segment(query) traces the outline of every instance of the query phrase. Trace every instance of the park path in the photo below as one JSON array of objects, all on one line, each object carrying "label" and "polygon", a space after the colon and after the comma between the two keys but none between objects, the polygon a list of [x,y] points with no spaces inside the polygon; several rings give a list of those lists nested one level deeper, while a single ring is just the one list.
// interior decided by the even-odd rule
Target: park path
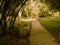
[{"label": "park path", "polygon": [[60,45],[58,44],[54,41],[56,39],[43,27],[37,19],[36,19],[32,21],[32,30],[31,31],[29,41],[30,39],[30,45]]}]

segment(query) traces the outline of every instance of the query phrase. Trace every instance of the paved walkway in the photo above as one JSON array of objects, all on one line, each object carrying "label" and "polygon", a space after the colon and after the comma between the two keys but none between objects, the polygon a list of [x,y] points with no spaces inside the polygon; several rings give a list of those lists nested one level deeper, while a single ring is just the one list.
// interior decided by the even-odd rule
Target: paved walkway
[{"label": "paved walkway", "polygon": [[43,26],[41,26],[41,25],[37,19],[36,18],[33,22],[32,20],[32,29],[30,35],[30,45],[59,45],[54,41],[55,39]]}]

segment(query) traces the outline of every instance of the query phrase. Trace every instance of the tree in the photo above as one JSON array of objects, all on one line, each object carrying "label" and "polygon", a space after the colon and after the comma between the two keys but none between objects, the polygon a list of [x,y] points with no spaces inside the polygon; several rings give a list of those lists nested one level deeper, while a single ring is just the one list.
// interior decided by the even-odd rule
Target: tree
[{"label": "tree", "polygon": [[31,8],[30,4],[29,6],[30,2],[29,0],[23,7],[21,11],[22,13],[22,17],[23,17],[27,18],[31,16],[30,14],[31,12]]},{"label": "tree", "polygon": [[51,9],[59,10],[60,12],[60,0],[45,0],[45,2],[51,6]]},{"label": "tree", "polygon": [[[15,21],[17,16],[18,16],[18,13],[27,1],[28,0],[0,0],[0,9],[1,17],[0,21],[2,24],[3,30],[3,34],[7,28],[7,24],[9,21],[10,27],[11,28],[13,28],[14,24]],[[8,17],[9,17],[9,18],[8,19]]]}]

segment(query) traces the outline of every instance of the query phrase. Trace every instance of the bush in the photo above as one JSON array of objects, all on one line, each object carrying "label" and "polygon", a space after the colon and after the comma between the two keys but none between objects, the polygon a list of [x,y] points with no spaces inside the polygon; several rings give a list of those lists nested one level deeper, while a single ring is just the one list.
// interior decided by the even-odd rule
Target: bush
[{"label": "bush", "polygon": [[20,32],[20,37],[26,37],[30,35],[30,31],[32,26],[31,22],[26,22],[22,21],[21,24],[19,32]]}]

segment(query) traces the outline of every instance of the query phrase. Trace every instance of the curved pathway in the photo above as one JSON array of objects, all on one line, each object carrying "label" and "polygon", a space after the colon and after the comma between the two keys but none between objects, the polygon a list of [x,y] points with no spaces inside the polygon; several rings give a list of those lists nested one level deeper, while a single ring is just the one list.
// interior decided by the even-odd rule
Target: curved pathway
[{"label": "curved pathway", "polygon": [[56,39],[43,27],[37,19],[36,19],[32,21],[32,29],[30,35],[30,40],[29,38],[30,42],[30,45],[60,45],[58,44],[54,41]]}]

